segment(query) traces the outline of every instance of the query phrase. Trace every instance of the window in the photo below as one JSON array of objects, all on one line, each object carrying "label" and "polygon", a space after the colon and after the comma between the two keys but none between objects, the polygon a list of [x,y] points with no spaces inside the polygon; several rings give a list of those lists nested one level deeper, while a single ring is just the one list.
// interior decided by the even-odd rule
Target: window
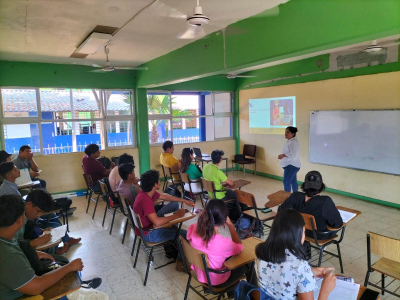
[{"label": "window", "polygon": [[[232,94],[228,92],[223,93],[209,92],[160,92],[152,91],[147,94],[149,121],[149,139],[151,144],[158,143],[162,143],[166,140],[173,140],[174,144],[199,142],[204,141],[212,141],[216,139],[232,138],[232,119],[233,115],[232,108]],[[219,126],[229,126],[223,128]]]},{"label": "window", "polygon": [[7,152],[12,153],[18,153],[19,147],[25,144],[30,145],[33,151],[45,154],[53,154],[75,152],[82,152],[89,143],[97,143],[102,150],[111,147],[122,147],[134,144],[134,120],[132,91],[128,90],[71,89],[43,88],[2,88],[0,93],[2,113],[1,120],[4,145]]}]

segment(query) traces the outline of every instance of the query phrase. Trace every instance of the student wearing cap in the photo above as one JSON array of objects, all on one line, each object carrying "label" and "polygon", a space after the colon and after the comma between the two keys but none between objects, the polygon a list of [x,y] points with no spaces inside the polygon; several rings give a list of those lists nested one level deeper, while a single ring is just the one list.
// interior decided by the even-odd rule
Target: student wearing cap
[{"label": "student wearing cap", "polygon": [[[284,201],[278,208],[278,212],[284,209],[294,209],[302,213],[313,215],[315,219],[318,231],[328,231],[327,226],[335,228],[340,228],[343,224],[340,214],[331,198],[328,196],[323,196],[319,194],[325,189],[325,184],[323,183],[321,174],[317,171],[309,171],[306,175],[301,188],[304,192],[295,192]],[[317,239],[326,239],[335,235],[336,231],[332,231],[327,234],[318,234]],[[312,232],[306,230],[306,236],[314,238]]]},{"label": "student wearing cap", "polygon": [[[223,184],[227,186],[233,186],[233,181],[228,178],[218,167],[222,160],[224,153],[222,150],[215,149],[211,154],[212,164],[208,164],[203,167],[203,179],[214,182],[215,188],[217,190],[223,190],[220,192],[216,192],[215,194],[210,192],[208,194],[210,199],[217,199],[222,200],[235,199],[235,201],[231,201],[227,203],[227,205],[229,212],[229,217],[234,223],[240,216],[240,212],[237,206],[238,201],[237,200],[236,192],[233,190],[225,190]],[[244,206],[241,210],[246,209]]]}]

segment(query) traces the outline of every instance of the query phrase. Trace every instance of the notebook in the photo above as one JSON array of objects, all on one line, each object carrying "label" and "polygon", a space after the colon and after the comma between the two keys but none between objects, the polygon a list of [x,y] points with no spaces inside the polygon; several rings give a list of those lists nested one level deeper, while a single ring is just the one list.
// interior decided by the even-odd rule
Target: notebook
[{"label": "notebook", "polygon": [[339,210],[338,210],[342,219],[344,223],[346,223],[356,216],[356,213],[352,213],[347,211]]},{"label": "notebook", "polygon": [[51,239],[47,244],[36,247],[36,250],[44,249],[45,248],[49,245],[53,244],[57,242],[61,242],[61,238],[64,237],[67,231],[67,225],[62,225],[62,226],[55,228],[54,228],[50,231],[45,231],[44,233],[48,234],[49,232],[52,236]]},{"label": "notebook", "polygon": [[[338,277],[337,277],[335,289],[331,292],[328,298],[328,300],[357,300],[360,285],[350,281],[350,282],[346,280],[346,281],[340,279],[342,278]],[[323,278],[316,278],[316,282],[318,287],[318,289],[314,291],[314,300],[318,299],[319,294]]]},{"label": "notebook", "polygon": [[20,170],[20,177],[17,178],[15,182],[19,187],[21,186],[32,185],[33,183],[31,179],[30,172],[28,168],[25,168]]},{"label": "notebook", "polygon": [[[184,219],[182,218],[187,218],[192,216],[192,213],[187,211],[183,217],[173,220],[175,222],[177,220]],[[175,213],[169,213],[167,214],[163,215],[166,217],[173,215]]]}]

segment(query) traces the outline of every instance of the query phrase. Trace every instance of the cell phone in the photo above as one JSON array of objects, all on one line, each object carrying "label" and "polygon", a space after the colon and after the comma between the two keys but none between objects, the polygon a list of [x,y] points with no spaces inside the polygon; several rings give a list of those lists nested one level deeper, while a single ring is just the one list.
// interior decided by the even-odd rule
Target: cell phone
[{"label": "cell phone", "polygon": [[262,210],[261,209],[262,213],[267,213],[272,211],[272,209],[270,208],[266,208]]},{"label": "cell phone", "polygon": [[359,300],[374,300],[378,299],[379,295],[379,292],[372,290],[367,288],[363,293]]}]

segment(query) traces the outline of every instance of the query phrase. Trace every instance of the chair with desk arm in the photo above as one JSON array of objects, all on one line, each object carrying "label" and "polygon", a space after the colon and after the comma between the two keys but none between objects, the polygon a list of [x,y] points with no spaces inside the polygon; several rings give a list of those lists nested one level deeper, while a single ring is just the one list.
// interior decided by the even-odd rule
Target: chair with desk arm
[{"label": "chair with desk arm", "polygon": [[[182,189],[183,193],[182,194],[184,199],[190,200],[194,202],[195,203],[197,195],[198,196],[200,196],[200,199],[203,207],[204,209],[204,203],[202,195],[203,195],[203,191],[202,191],[195,193],[192,191],[192,187],[191,185],[195,183],[200,183],[200,181],[198,180],[191,180],[188,174],[186,173],[180,173],[182,172],[179,173],[181,184],[182,182]],[[195,196],[194,199],[193,199],[189,197],[185,196],[185,191],[190,192],[190,194]],[[189,187],[189,191],[185,189],[185,185],[186,183]],[[194,210],[194,206],[193,208],[192,212]]]},{"label": "chair with desk arm", "polygon": [[238,164],[242,165],[243,171],[243,175],[245,178],[245,165],[255,164],[254,165],[254,174],[256,174],[256,152],[257,146],[255,145],[245,144],[243,147],[243,154],[242,154],[244,159],[238,160],[232,160],[232,171],[234,175],[234,164]]},{"label": "chair with desk arm", "polygon": [[[178,240],[178,246],[179,250],[184,266],[185,271],[189,276],[185,293],[184,300],[186,300],[189,292],[189,288],[191,289],[198,295],[206,300],[208,299],[198,290],[195,288],[201,288],[203,287],[209,290],[210,294],[217,295],[219,300],[226,293],[229,291],[233,291],[241,280],[247,277],[244,275],[234,282],[227,286],[224,286],[224,284],[217,286],[212,286],[211,283],[209,273],[223,274],[230,271],[228,268],[221,270],[215,270],[209,267],[208,258],[206,254],[192,247],[184,238],[180,236]],[[194,265],[205,272],[207,280],[207,284],[198,281],[196,273],[191,269],[190,265]],[[195,287],[191,285],[192,278],[197,281],[200,285]]]},{"label": "chair with desk arm", "polygon": [[[318,231],[317,229],[316,222],[314,216],[309,214],[301,213],[303,217],[305,224],[305,229],[313,232],[313,238],[307,237],[306,235],[305,240],[310,242],[312,248],[319,250],[319,257],[317,266],[320,267],[322,262],[322,257],[324,252],[339,259],[340,268],[342,273],[344,273],[343,268],[342,259],[339,245],[342,241],[344,237],[345,230],[346,224],[345,224],[340,228],[332,228],[328,226],[328,231]],[[334,232],[338,232],[341,231],[340,238],[337,240],[338,235],[336,233],[333,237],[323,240],[318,240],[317,235],[320,234],[326,234]],[[336,245],[338,254],[333,253],[324,249],[331,244]],[[311,244],[315,244],[315,246]]]},{"label": "chair with desk arm", "polygon": [[[396,294],[396,293],[388,290],[387,287],[391,284],[396,280],[400,280],[400,240],[388,237],[374,233],[368,231],[367,238],[367,261],[368,267],[364,284],[365,288],[366,286],[371,285],[381,290],[382,296],[386,292],[400,298],[400,294]],[[369,281],[370,273],[376,271],[381,273],[381,287],[377,284],[372,283]],[[371,253],[375,254],[382,257],[373,264],[372,265],[371,258]],[[387,276],[394,278],[389,284],[385,286],[385,279]]]},{"label": "chair with desk arm", "polygon": [[[89,191],[88,203],[86,211],[87,214],[90,204],[91,201],[96,202],[92,218],[93,220],[94,218],[99,198],[102,194],[102,192],[100,191],[94,191],[93,188],[94,183],[93,183],[91,175],[87,174],[83,174],[84,179],[88,190],[90,190]],[[92,198],[93,193],[94,194],[98,195],[96,199]]]},{"label": "chair with desk arm", "polygon": [[107,213],[107,211],[111,213],[113,217],[112,216],[112,220],[109,234],[111,235],[115,218],[115,216],[117,213],[117,209],[120,209],[120,204],[113,203],[112,204],[110,200],[111,198],[111,194],[115,193],[114,192],[110,191],[105,183],[101,181],[99,181],[102,192],[102,195],[103,199],[106,203],[106,205],[103,218],[102,226],[104,227],[105,218]]},{"label": "chair with desk arm", "polygon": [[176,180],[173,175],[178,175],[179,177],[180,172],[172,172],[171,168],[166,167],[162,165],[161,165],[164,177],[164,179],[163,192],[168,186],[173,187],[177,187],[181,186],[181,184],[180,180]]}]

